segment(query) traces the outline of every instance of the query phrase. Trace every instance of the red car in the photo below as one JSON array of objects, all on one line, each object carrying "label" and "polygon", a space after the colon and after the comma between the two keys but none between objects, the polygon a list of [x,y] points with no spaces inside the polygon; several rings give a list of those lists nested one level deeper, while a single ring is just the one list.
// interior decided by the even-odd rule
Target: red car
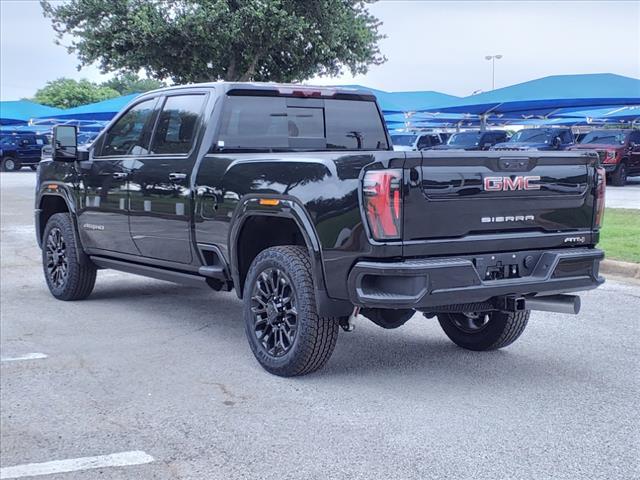
[{"label": "red car", "polygon": [[583,150],[587,149],[597,151],[602,165],[605,169],[612,185],[619,186],[625,186],[628,176],[640,175],[640,130],[605,129],[589,132],[580,143],[573,146],[569,150]]}]

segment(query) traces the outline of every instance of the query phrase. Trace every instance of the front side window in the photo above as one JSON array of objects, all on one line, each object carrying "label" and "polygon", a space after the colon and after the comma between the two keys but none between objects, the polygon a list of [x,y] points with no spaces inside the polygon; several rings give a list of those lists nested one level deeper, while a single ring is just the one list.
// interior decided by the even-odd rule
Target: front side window
[{"label": "front side window", "polygon": [[318,101],[317,99],[288,101],[288,97],[228,96],[223,110],[218,141],[214,147],[216,151],[270,151],[388,149],[383,124],[374,102],[354,100],[328,100]]},{"label": "front side window", "polygon": [[108,131],[105,136],[98,156],[142,155],[148,153],[151,132],[153,125],[156,99],[149,99],[138,104],[129,109]]},{"label": "front side window", "polygon": [[161,111],[153,138],[151,149],[151,154],[185,154],[189,152],[194,142],[199,117],[205,96],[201,94],[197,95],[181,95],[168,97]]}]

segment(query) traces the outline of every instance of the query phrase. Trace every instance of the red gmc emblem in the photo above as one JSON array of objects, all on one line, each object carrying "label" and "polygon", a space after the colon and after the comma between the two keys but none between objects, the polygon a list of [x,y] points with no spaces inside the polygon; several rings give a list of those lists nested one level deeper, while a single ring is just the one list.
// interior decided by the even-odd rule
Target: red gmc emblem
[{"label": "red gmc emblem", "polygon": [[509,177],[485,177],[483,185],[485,191],[506,191],[529,190],[540,190],[540,184],[532,183],[540,180],[540,176],[511,176]]}]

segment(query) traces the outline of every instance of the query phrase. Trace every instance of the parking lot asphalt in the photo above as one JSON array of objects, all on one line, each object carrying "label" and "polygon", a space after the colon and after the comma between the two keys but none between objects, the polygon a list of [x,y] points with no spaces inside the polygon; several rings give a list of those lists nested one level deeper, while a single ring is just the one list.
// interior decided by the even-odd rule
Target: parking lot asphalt
[{"label": "parking lot asphalt", "polygon": [[[35,470],[26,464],[67,460],[46,471],[63,471],[66,466],[100,465],[118,458],[121,466],[78,470],[39,477],[49,479],[317,479],[338,478],[361,479],[623,479],[640,478],[640,399],[640,283],[611,279],[601,288],[583,295],[583,311],[578,317],[535,312],[524,335],[508,349],[480,354],[459,349],[447,340],[435,321],[417,315],[401,329],[386,331],[360,318],[353,333],[341,333],[334,355],[322,371],[304,378],[284,379],[266,374],[254,360],[244,337],[240,304],[234,293],[217,293],[109,271],[100,271],[96,288],[89,300],[67,303],[54,300],[45,288],[33,231],[32,210],[34,175],[28,172],[0,174],[1,195],[0,348],[2,355],[0,382],[0,456],[3,475]],[[84,458],[107,455],[99,460]]]},{"label": "parking lot asphalt", "polygon": [[640,176],[628,177],[628,183],[623,187],[615,187],[611,186],[607,187],[606,196],[606,206],[612,208],[640,209]]}]

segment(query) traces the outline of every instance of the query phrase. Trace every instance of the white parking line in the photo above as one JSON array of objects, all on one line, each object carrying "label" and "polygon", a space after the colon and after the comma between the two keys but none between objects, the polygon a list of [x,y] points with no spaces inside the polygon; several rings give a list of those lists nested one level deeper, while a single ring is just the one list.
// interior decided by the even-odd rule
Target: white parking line
[{"label": "white parking line", "polygon": [[99,468],[129,466],[145,464],[155,461],[153,457],[142,451],[130,451],[112,454],[99,456],[53,461],[41,463],[34,463],[0,468],[0,480],[13,479],[18,478],[71,472]]},{"label": "white parking line", "polygon": [[20,356],[12,357],[0,357],[0,362],[9,362],[29,360],[44,359],[48,357],[45,353],[29,353]]}]

